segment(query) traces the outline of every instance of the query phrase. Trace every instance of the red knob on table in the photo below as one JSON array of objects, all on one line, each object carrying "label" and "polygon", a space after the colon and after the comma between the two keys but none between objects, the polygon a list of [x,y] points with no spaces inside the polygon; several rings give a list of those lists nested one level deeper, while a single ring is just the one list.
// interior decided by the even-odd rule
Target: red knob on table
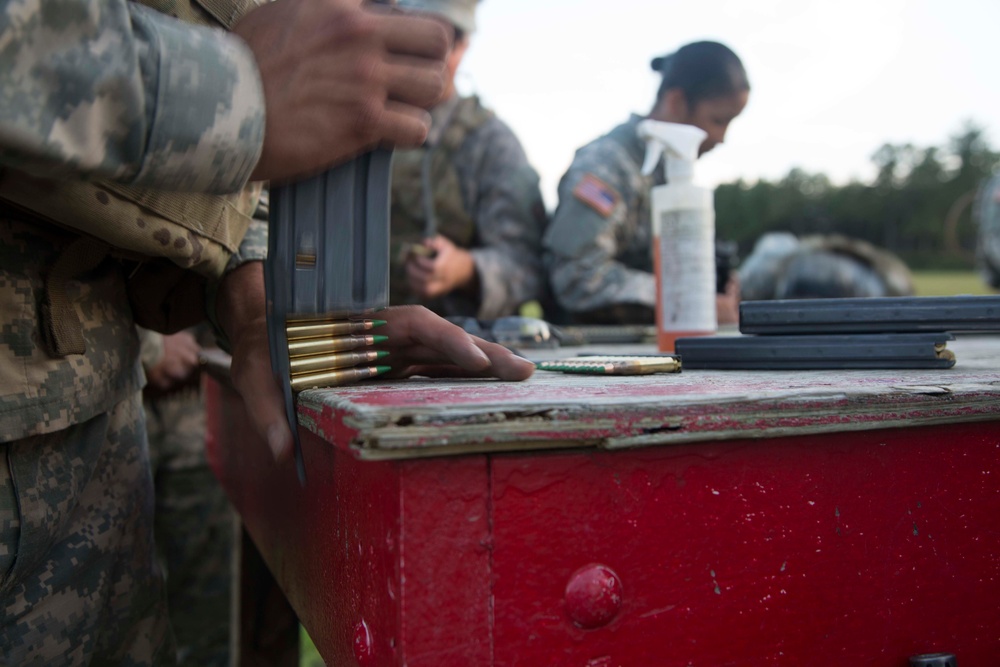
[{"label": "red knob on table", "polygon": [[595,629],[606,625],[612,621],[621,609],[623,598],[622,582],[615,572],[603,564],[590,564],[579,569],[571,576],[565,591],[565,602],[567,614],[573,623],[582,629]]}]

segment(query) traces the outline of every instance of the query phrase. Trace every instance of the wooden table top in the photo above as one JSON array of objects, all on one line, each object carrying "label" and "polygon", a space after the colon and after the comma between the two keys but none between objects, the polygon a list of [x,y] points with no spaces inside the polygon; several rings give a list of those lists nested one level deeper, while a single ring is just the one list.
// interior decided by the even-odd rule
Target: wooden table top
[{"label": "wooden table top", "polygon": [[[958,360],[953,369],[913,370],[727,371],[692,370],[647,376],[587,376],[538,371],[528,382],[510,383],[488,380],[452,380],[413,378],[406,380],[368,381],[352,386],[302,392],[299,397],[300,424],[335,445],[350,448],[365,460],[575,447],[619,448],[742,438],[758,438],[1000,419],[1000,335],[963,335],[948,344]],[[596,348],[592,346],[527,354],[535,360],[572,356],[585,352],[652,353],[654,348]]]}]

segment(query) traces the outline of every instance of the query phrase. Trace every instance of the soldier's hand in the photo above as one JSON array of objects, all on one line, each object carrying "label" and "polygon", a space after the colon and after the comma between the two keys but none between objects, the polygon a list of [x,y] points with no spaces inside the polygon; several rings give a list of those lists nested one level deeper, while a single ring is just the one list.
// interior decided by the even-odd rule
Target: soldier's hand
[{"label": "soldier's hand", "polygon": [[521,381],[531,376],[535,368],[534,364],[514,354],[506,348],[471,335],[460,327],[440,317],[422,306],[392,306],[376,314],[388,323],[377,330],[379,334],[387,336],[389,340],[377,347],[391,352],[385,360],[393,369],[386,377],[405,377],[413,375],[422,375],[434,377],[493,377],[508,381]]},{"label": "soldier's hand", "polygon": [[408,284],[412,293],[422,300],[432,299],[459,290],[474,292],[478,285],[474,260],[469,252],[459,247],[443,236],[438,236],[423,243],[431,251],[424,254],[411,253],[407,259],[406,270]]},{"label": "soldier's hand", "polygon": [[[221,285],[217,307],[218,318],[232,345],[231,377],[235,388],[241,394],[254,429],[268,444],[277,462],[288,460],[292,454],[292,435],[286,419],[282,394],[271,371],[266,322],[262,262],[250,262],[228,274]],[[388,336],[388,343],[378,345],[391,353],[385,361],[393,367],[393,377],[416,374],[439,376],[495,377],[513,381],[526,379],[533,373],[534,365],[499,345],[471,336],[462,329],[420,306],[399,306],[380,311],[377,316],[388,323],[378,329],[378,334]]]},{"label": "soldier's hand", "polygon": [[231,379],[234,387],[244,400],[247,414],[255,431],[268,445],[275,459],[281,462],[292,455],[292,436],[285,412],[284,398],[272,372],[266,321],[266,301],[262,262],[248,262],[226,275],[219,289],[216,312],[219,323],[229,339],[232,352]]},{"label": "soldier's hand", "polygon": [[189,380],[194,372],[199,368],[199,356],[200,346],[192,334],[186,331],[182,331],[171,335],[164,335],[163,340],[163,355],[156,365],[146,371],[147,379],[151,385],[160,390],[167,391]]},{"label": "soldier's hand", "polygon": [[717,321],[719,325],[739,324],[739,314],[740,292],[739,282],[737,277],[734,275],[729,278],[726,284],[724,293],[716,295],[716,301]]},{"label": "soldier's hand", "polygon": [[256,59],[263,83],[266,106],[266,119],[263,151],[251,179],[279,181],[314,173],[379,145],[416,146],[424,141],[431,121],[425,110],[437,103],[444,92],[444,59],[449,49],[449,35],[440,21],[395,13],[369,5],[362,6],[361,0],[280,0],[254,9],[234,27],[234,32],[248,44]]}]

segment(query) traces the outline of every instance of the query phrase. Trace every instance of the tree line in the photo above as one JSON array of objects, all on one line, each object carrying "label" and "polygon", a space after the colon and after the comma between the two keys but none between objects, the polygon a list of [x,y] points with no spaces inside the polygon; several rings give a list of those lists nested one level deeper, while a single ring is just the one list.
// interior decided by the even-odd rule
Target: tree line
[{"label": "tree line", "polygon": [[715,193],[718,238],[738,242],[741,257],[746,257],[761,234],[773,231],[789,231],[798,235],[836,233],[861,238],[891,250],[915,269],[964,269],[973,267],[976,235],[971,206],[980,184],[1000,166],[1000,154],[991,147],[983,128],[969,120],[942,146],[917,147],[912,144],[884,144],[871,157],[878,173],[870,184],[854,181],[842,186],[832,184],[825,174],[811,174],[795,167],[778,182],[762,180],[752,184],[741,181],[720,185]]}]

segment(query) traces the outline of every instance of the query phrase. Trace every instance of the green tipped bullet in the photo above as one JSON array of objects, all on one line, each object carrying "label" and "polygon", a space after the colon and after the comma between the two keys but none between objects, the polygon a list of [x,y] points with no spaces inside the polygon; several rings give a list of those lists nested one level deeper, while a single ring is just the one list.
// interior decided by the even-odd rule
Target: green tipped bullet
[{"label": "green tipped bullet", "polygon": [[291,386],[294,391],[300,391],[308,389],[339,386],[378,376],[390,370],[389,366],[350,368],[306,375],[291,378]]},{"label": "green tipped bullet", "polygon": [[363,347],[376,345],[387,341],[389,337],[377,335],[368,335],[366,336],[344,336],[340,337],[332,336],[294,340],[289,340],[288,347],[290,358],[319,355],[352,350]]},{"label": "green tipped bullet", "polygon": [[345,320],[340,321],[306,324],[295,324],[286,327],[286,335],[289,341],[293,340],[347,335],[360,333],[386,324],[385,320]]},{"label": "green tipped bullet", "polygon": [[290,372],[293,377],[304,375],[321,373],[338,369],[362,365],[390,355],[387,351],[370,350],[368,351],[348,352],[344,353],[303,357],[294,357],[290,359]]}]

